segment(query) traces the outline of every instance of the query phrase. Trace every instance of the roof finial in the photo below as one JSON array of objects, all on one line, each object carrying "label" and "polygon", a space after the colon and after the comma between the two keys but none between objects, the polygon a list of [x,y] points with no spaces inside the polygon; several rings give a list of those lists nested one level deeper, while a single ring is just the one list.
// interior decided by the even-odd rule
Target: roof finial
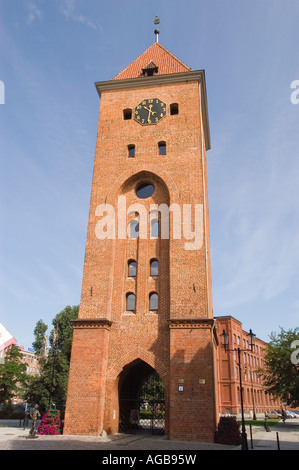
[{"label": "roof finial", "polygon": [[[158,37],[160,32],[159,29],[155,29],[154,34],[155,32],[156,38],[156,43],[160,42],[158,41]],[[154,20],[154,24],[156,25],[160,24],[160,20],[158,16],[156,16]]]}]

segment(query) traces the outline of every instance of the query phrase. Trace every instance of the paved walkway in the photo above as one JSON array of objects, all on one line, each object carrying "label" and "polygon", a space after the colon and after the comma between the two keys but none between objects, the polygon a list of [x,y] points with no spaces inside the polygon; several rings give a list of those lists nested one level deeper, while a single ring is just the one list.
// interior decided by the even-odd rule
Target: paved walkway
[{"label": "paved walkway", "polygon": [[[287,419],[285,423],[279,421],[276,425],[269,427],[270,431],[271,432],[267,432],[264,428],[258,427],[253,427],[252,431],[253,439],[253,450],[299,450],[299,418],[294,419]],[[247,428],[248,445],[250,451],[251,447],[250,429]]]},{"label": "paved walkway", "polygon": [[[104,437],[78,436],[59,435],[57,436],[39,436],[35,439],[29,438],[29,429],[24,429],[19,426],[19,422],[16,426],[0,427],[0,451],[5,450],[89,450],[112,451],[121,451],[113,454],[118,456],[121,452],[130,451],[169,451],[170,455],[172,451],[182,451],[184,455],[190,455],[194,452],[202,450],[239,450],[241,447],[227,446],[197,442],[173,441],[167,440],[165,437],[159,436],[126,435],[122,434]],[[264,428],[256,427],[252,427],[253,443],[253,450],[278,450],[277,439],[277,432],[279,440],[280,450],[299,450],[299,419],[289,420],[284,423],[280,422],[276,425],[268,433]],[[250,428],[247,428],[248,448],[251,450]]]}]

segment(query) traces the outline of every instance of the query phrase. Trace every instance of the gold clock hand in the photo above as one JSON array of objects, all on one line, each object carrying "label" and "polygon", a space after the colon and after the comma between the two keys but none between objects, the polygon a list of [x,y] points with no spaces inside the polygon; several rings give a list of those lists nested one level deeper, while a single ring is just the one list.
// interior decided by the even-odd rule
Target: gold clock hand
[{"label": "gold clock hand", "polygon": [[156,114],[156,112],[151,109],[153,105],[149,105],[149,108],[145,107],[143,108],[145,109],[149,112],[148,116],[148,120],[149,124],[151,122],[150,118],[151,114]]}]

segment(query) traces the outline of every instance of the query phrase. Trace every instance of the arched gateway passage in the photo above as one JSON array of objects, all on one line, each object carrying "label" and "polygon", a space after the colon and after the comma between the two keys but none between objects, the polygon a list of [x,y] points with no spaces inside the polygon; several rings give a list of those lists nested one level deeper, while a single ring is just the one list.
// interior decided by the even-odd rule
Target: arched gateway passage
[{"label": "arched gateway passage", "polygon": [[119,432],[126,433],[139,433],[164,434],[165,426],[165,403],[164,388],[159,376],[154,369],[143,361],[139,359],[124,367],[119,379]]}]

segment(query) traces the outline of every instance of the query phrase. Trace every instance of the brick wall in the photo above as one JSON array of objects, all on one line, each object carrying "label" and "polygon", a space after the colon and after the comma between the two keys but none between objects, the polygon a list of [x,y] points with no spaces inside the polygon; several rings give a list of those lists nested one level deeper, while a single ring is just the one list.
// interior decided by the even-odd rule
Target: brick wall
[{"label": "brick wall", "polygon": [[241,413],[240,387],[240,373],[238,363],[238,359],[237,348],[240,348],[241,370],[241,377],[242,383],[244,412],[246,416],[253,416],[253,413],[264,415],[265,411],[280,409],[282,405],[279,399],[275,399],[271,394],[266,394],[263,382],[263,377],[256,372],[265,365],[263,361],[265,353],[266,343],[258,338],[255,339],[255,344],[252,351],[250,345],[250,339],[247,332],[242,329],[242,323],[233,317],[229,316],[224,316],[215,318],[218,336],[220,342],[220,336],[224,329],[229,336],[229,340],[228,351],[220,344],[217,350],[218,383],[219,403],[219,412],[222,414],[237,414]]},{"label": "brick wall", "polygon": [[[149,365],[158,372],[164,384],[166,395],[166,429],[171,438],[212,440],[216,422],[215,410],[210,261],[205,143],[203,135],[199,83],[195,81],[160,85],[154,86],[102,91],[93,176],[79,321],[74,335],[67,406],[65,433],[98,434],[104,429],[109,432],[118,432],[118,385],[126,366],[138,359]],[[117,214],[118,198],[125,195],[127,206],[142,202],[149,211],[149,204],[199,204],[203,205],[203,246],[197,250],[185,250],[186,238],[172,240],[174,226],[170,223],[170,240],[153,239],[99,240],[95,234],[99,218],[95,211],[100,204],[111,204]],[[123,120],[123,109],[133,108],[146,98],[158,98],[167,104],[167,116],[156,125],[142,126],[134,120]],[[136,184],[145,181],[151,182],[156,188],[152,197],[141,201],[136,196]],[[159,294],[159,312],[149,311],[149,295],[152,291]],[[136,294],[136,309],[134,313],[126,311],[126,292]],[[129,278],[127,271],[128,259],[137,260],[137,278]],[[159,261],[159,277],[150,276],[150,261],[153,257]],[[158,155],[158,144],[161,140],[166,142],[166,155]],[[179,114],[170,116],[170,103],[179,103]],[[91,320],[106,319],[105,327],[95,327]],[[177,392],[178,379],[185,379],[184,392]],[[135,158],[128,158],[128,147],[135,144]],[[195,318],[203,321],[194,323]]]}]

